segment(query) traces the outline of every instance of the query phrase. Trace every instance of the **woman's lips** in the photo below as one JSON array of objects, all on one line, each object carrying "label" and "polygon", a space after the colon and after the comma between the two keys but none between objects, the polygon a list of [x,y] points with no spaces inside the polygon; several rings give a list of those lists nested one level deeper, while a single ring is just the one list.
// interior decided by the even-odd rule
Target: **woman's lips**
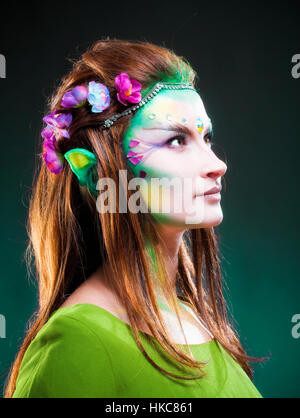
[{"label": "woman's lips", "polygon": [[216,192],[218,193],[208,194],[204,195],[205,200],[212,201],[220,200],[221,198],[221,194],[220,192]]},{"label": "woman's lips", "polygon": [[221,198],[221,193],[220,193],[222,188],[221,186],[217,186],[207,191],[203,194],[197,194],[193,197],[203,197],[207,200],[220,200]]},{"label": "woman's lips", "polygon": [[217,193],[200,194],[197,194],[193,197],[196,198],[200,198],[200,197],[205,199],[205,201],[216,201],[221,200],[221,193],[219,192],[215,192]]},{"label": "woman's lips", "polygon": [[219,186],[216,186],[205,192],[204,195],[218,193],[220,192],[222,188],[220,184]]}]

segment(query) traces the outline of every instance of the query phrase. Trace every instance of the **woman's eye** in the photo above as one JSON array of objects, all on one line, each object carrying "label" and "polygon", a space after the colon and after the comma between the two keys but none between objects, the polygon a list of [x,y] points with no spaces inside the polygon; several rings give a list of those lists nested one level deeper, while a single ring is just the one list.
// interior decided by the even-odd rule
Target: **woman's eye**
[{"label": "woman's eye", "polygon": [[210,145],[210,147],[215,144],[211,141],[212,139],[212,133],[207,133],[204,137],[205,142],[209,145]]},{"label": "woman's eye", "polygon": [[182,146],[183,145],[185,145],[186,141],[184,136],[177,136],[170,139],[165,143],[172,148],[178,148]]}]

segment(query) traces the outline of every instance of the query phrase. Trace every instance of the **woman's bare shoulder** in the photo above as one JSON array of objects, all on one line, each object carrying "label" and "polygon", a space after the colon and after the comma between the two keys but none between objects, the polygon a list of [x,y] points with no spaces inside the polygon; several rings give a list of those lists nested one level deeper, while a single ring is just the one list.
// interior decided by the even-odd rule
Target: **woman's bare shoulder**
[{"label": "woman's bare shoulder", "polygon": [[92,303],[97,304],[102,302],[106,300],[108,296],[108,289],[106,288],[101,280],[101,276],[99,271],[96,271],[78,286],[72,293],[68,295],[64,302],[60,307],[71,306],[75,304],[82,303]]},{"label": "woman's bare shoulder", "polygon": [[90,304],[98,306],[108,311],[116,316],[125,322],[129,322],[125,309],[121,306],[114,293],[105,284],[101,279],[101,274],[98,272],[92,275],[87,279],[73,292],[67,297],[63,303],[59,308],[81,304]]},{"label": "woman's bare shoulder", "polygon": [[[121,304],[112,290],[107,286],[102,278],[101,274],[98,273],[91,276],[76,289],[73,293],[69,295],[60,308],[81,304],[90,304],[98,306],[108,311],[126,323],[130,325],[130,321],[125,309]],[[183,309],[182,313],[183,327],[187,336],[188,343],[195,344],[206,342],[211,340],[212,336],[206,328],[195,319],[191,313],[186,317],[187,310]],[[175,315],[171,315],[167,312],[161,311],[164,321],[169,333],[173,338],[175,343],[185,344],[182,332],[179,328],[177,317]],[[141,320],[139,324],[139,329],[145,333],[152,335],[152,333],[145,322]]]}]

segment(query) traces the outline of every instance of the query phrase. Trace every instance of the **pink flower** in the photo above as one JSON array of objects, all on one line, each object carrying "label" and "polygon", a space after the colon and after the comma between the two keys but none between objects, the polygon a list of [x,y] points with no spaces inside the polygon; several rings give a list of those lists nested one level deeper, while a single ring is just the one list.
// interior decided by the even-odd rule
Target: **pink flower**
[{"label": "pink flower", "polygon": [[53,127],[49,125],[47,125],[42,131],[41,136],[46,140],[50,139],[54,134],[55,136],[55,133]]},{"label": "pink flower", "polygon": [[122,104],[126,106],[130,103],[136,103],[140,102],[141,98],[141,93],[140,93],[142,86],[138,81],[129,78],[128,73],[123,72],[115,77],[115,86],[117,90],[117,98]]},{"label": "pink flower", "polygon": [[58,113],[56,110],[47,115],[42,120],[48,124],[42,131],[41,135],[44,139],[43,148],[43,158],[45,163],[47,167],[51,172],[55,174],[59,174],[63,170],[63,166],[64,158],[62,154],[56,151],[55,147],[56,143],[56,137],[62,136],[69,139],[69,134],[66,128],[68,128],[71,123],[72,119],[72,114]]},{"label": "pink flower", "polygon": [[43,158],[45,163],[47,167],[51,172],[55,174],[59,174],[63,169],[63,163],[64,159],[62,154],[56,151],[55,148],[56,140],[54,135],[52,135],[52,136],[44,141],[43,146]]}]

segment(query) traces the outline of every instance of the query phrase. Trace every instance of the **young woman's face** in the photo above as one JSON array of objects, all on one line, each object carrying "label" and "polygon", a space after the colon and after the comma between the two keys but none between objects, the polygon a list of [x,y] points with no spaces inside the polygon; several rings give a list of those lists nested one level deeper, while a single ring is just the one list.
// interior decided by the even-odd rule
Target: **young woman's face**
[{"label": "young woman's face", "polygon": [[220,204],[221,196],[217,194],[206,196],[202,195],[210,189],[221,184],[221,178],[227,170],[226,164],[217,157],[213,151],[210,144],[212,125],[199,94],[193,90],[163,90],[136,112],[130,121],[130,125],[123,138],[123,148],[128,160],[133,175],[144,179],[140,189],[149,211],[159,222],[178,226],[209,227],[217,225],[222,221],[223,216]]}]

